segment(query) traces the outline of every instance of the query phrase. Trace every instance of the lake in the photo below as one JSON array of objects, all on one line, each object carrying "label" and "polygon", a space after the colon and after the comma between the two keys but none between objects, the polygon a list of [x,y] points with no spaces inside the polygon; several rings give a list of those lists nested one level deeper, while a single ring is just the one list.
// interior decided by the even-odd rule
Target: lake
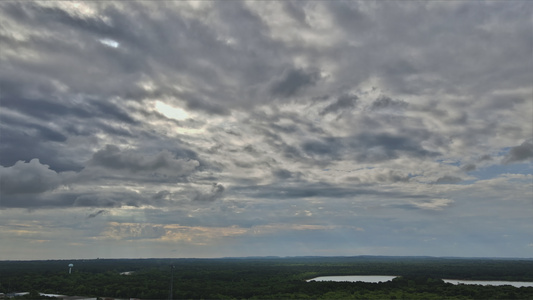
[{"label": "lake", "polygon": [[373,283],[384,282],[389,281],[393,279],[398,276],[380,275],[352,275],[348,276],[322,276],[307,280],[307,282],[312,281],[331,281],[346,282],[344,281],[353,282],[368,282]]},{"label": "lake", "polygon": [[[322,276],[314,278],[307,280],[307,282],[312,281],[325,281],[348,282],[363,282],[374,283],[390,281],[398,276],[382,275],[351,275],[349,276]],[[494,285],[492,286],[510,285],[516,287],[533,287],[533,282],[509,281],[496,281],[474,280],[465,280],[447,279],[443,279],[444,282],[449,283],[455,284],[482,285]]]},{"label": "lake", "polygon": [[495,281],[473,280],[463,280],[447,279],[443,279],[444,282],[449,283],[455,284],[482,285],[494,285],[492,286],[510,285],[516,287],[533,287],[533,282],[508,281]]}]

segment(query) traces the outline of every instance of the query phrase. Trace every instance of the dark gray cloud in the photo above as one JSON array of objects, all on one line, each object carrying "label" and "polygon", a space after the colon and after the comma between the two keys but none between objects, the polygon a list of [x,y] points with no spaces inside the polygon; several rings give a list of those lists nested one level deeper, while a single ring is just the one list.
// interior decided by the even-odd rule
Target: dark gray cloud
[{"label": "dark gray cloud", "polygon": [[155,204],[155,201],[150,202],[141,196],[135,193],[122,191],[115,191],[113,192],[88,192],[74,193],[70,192],[60,193],[21,194],[11,194],[3,195],[1,204],[3,208],[26,208],[30,209],[47,208],[65,208],[82,207],[105,208],[118,208],[126,206],[134,207],[138,207],[144,204]]},{"label": "dark gray cloud", "polygon": [[[54,93],[61,93],[58,82],[69,87],[69,94],[80,94],[91,95],[96,89],[103,99],[114,97],[139,100],[149,97],[179,97],[186,102],[188,108],[216,114],[225,114],[228,96],[235,97],[220,80],[221,72],[216,68],[220,61],[246,60],[251,62],[249,54],[237,55],[236,51],[218,39],[217,33],[198,20],[185,18],[157,6],[150,8],[160,12],[164,23],[157,22],[145,13],[144,3],[129,3],[133,7],[137,7],[137,13],[131,14],[120,9],[112,3],[94,6],[101,9],[99,16],[82,16],[57,7],[45,7],[28,3],[24,5],[14,5],[6,4],[6,15],[25,23],[28,27],[34,26],[43,31],[51,31],[55,34],[45,39],[37,36],[24,43],[19,43],[21,52],[33,48],[39,48],[48,59],[28,64],[21,59],[11,61],[14,71],[0,76],[6,80],[14,76],[20,75],[16,85],[2,82],[4,86],[17,87],[9,94],[28,98],[28,93],[46,97]],[[195,88],[194,96],[184,91],[177,92],[173,85],[178,79],[165,80],[169,78],[175,78],[176,70],[182,75],[186,70],[191,81],[208,82],[212,84]],[[245,16],[235,11],[246,12],[241,5],[227,5],[220,12],[220,18],[230,13],[242,20]],[[158,82],[155,90],[148,92],[139,87],[139,83],[149,76]],[[130,117],[113,107],[108,112],[128,122],[132,121]],[[107,38],[117,41],[120,46],[115,49],[103,45],[100,40]],[[186,55],[193,54],[198,57],[204,57],[202,66],[198,60],[183,59]],[[258,69],[264,69],[265,61],[255,60]],[[243,79],[258,78],[256,74],[244,74]],[[236,73],[229,71],[233,75],[241,76],[242,69],[237,68]],[[250,19],[260,20],[256,15],[248,13]],[[257,27],[254,22],[250,28],[252,35]],[[184,34],[179,36],[174,35],[175,29]],[[55,53],[61,53],[61,59],[56,58]],[[37,83],[45,88],[36,89]],[[198,43],[189,43],[194,39]],[[261,80],[266,80],[263,73]],[[143,19],[141,27],[139,18]],[[91,66],[88,72],[87,65]]]},{"label": "dark gray cloud", "polygon": [[78,161],[68,156],[62,157],[58,157],[57,153],[61,153],[62,145],[38,138],[43,136],[35,136],[35,132],[26,131],[21,128],[12,127],[5,125],[0,125],[2,145],[0,143],[0,165],[7,166],[11,166],[20,161],[24,161],[28,162],[36,157],[44,164],[49,165],[51,169],[58,172],[65,171],[80,171],[84,166]]},{"label": "dark gray cloud", "polygon": [[222,184],[218,183],[213,183],[210,190],[206,192],[200,191],[196,191],[192,199],[192,201],[205,202],[211,202],[216,200],[222,198],[225,190],[225,188]]},{"label": "dark gray cloud", "polygon": [[289,179],[289,178],[293,177],[293,173],[285,169],[277,169],[273,171],[273,175],[277,178],[283,180]]},{"label": "dark gray cloud", "polygon": [[357,136],[350,141],[350,146],[363,150],[356,154],[356,160],[363,161],[374,162],[398,158],[402,154],[408,155],[408,156],[421,158],[426,157],[434,157],[440,154],[437,152],[426,150],[417,139],[424,138],[420,136],[416,137],[399,135],[381,134],[372,135],[363,133]]},{"label": "dark gray cloud", "polygon": [[[303,141],[300,146],[303,153],[312,158],[326,161],[331,160],[350,159],[354,159],[361,162],[380,162],[395,159],[404,156],[420,158],[440,156],[440,153],[424,149],[421,143],[425,137],[422,132],[416,131],[419,135],[394,135],[382,133],[370,134],[372,133],[362,133],[355,136],[345,137],[328,137],[319,139]],[[301,155],[300,152],[294,149],[290,152],[294,156]]]},{"label": "dark gray cloud", "polygon": [[108,193],[105,192],[101,193],[87,193],[81,194],[74,198],[71,205],[78,207],[104,207],[108,208],[129,206],[130,207],[139,207],[143,204],[152,204],[145,198],[132,192],[110,192]]},{"label": "dark gray cloud", "polygon": [[164,199],[170,196],[172,194],[167,190],[162,190],[164,191],[160,191],[156,193],[153,197],[153,198],[158,200],[163,199]]},{"label": "dark gray cloud", "polygon": [[350,95],[346,94],[348,95],[343,95],[338,98],[334,103],[332,103],[324,108],[324,109],[318,114],[322,116],[331,113],[336,113],[343,110],[347,109],[351,109],[354,108],[359,97],[356,95]]},{"label": "dark gray cloud", "polygon": [[531,159],[533,159],[533,140],[525,140],[521,145],[517,146],[511,148],[508,153],[505,157],[503,161],[505,163],[511,163],[530,160]]},{"label": "dark gray cloud", "polygon": [[102,100],[89,97],[85,97],[75,100],[64,100],[59,98],[53,97],[46,99],[38,99],[14,97],[7,97],[2,100],[2,106],[45,121],[56,121],[58,117],[71,117],[84,119],[93,118],[104,118],[107,120],[122,122],[132,125],[136,122],[126,111],[110,101]]},{"label": "dark gray cloud", "polygon": [[307,154],[311,156],[315,156],[334,159],[339,159],[345,146],[342,139],[336,138],[325,138],[320,140],[312,140],[303,142],[301,146],[302,150]]},{"label": "dark gray cloud", "polygon": [[194,96],[185,95],[183,98],[187,103],[187,108],[194,110],[200,110],[212,114],[225,115],[229,114],[229,110],[225,107],[219,104],[212,101],[205,100]]},{"label": "dark gray cloud", "polygon": [[[79,207],[96,208],[102,208],[103,212],[96,212],[95,217],[106,212],[113,208],[150,206],[159,208],[164,207],[172,207],[177,206],[188,200],[185,195],[197,195],[198,191],[186,185],[183,186],[181,193],[171,193],[167,191],[162,191],[154,194],[148,187],[152,184],[161,184],[160,180],[152,182],[146,179],[142,190],[134,192],[120,185],[125,182],[129,184],[132,179],[119,178],[118,186],[113,185],[113,178],[103,176],[102,181],[96,181],[81,177],[84,182],[80,183],[71,182],[75,174],[61,174],[64,183],[70,185],[70,189],[51,189],[50,185],[46,186],[41,185],[36,188],[31,186],[12,185],[20,188],[16,190],[12,189],[4,191],[2,188],[2,195],[0,205],[1,208],[16,208],[39,209],[59,208],[66,209]],[[223,190],[213,188],[212,192],[219,192],[217,193],[206,193],[205,197],[210,197],[213,199],[221,198]],[[94,184],[104,184],[109,188],[98,190],[90,188]],[[83,186],[89,186],[89,189],[84,189]],[[20,191],[25,187],[27,191]]]},{"label": "dark gray cloud", "polygon": [[19,118],[13,118],[10,116],[2,116],[3,127],[5,127],[8,132],[8,138],[10,135],[9,133],[15,132],[14,128],[18,128],[18,131],[24,132],[27,138],[34,138],[40,140],[55,142],[65,142],[67,138],[57,127],[55,128],[48,126],[42,125],[36,122],[31,122],[27,119]]},{"label": "dark gray cloud", "polygon": [[410,180],[411,176],[408,174],[404,174],[400,172],[391,170],[387,172],[376,175],[376,180],[382,182],[407,182]]},{"label": "dark gray cloud", "polygon": [[93,164],[107,168],[135,172],[165,171],[170,174],[176,176],[185,176],[195,171],[196,167],[200,164],[197,161],[184,159],[177,159],[169,151],[163,151],[153,156],[147,156],[135,153],[134,152],[122,151],[117,146],[111,145],[106,145],[106,147],[94,153],[93,157],[91,161]]},{"label": "dark gray cloud", "polygon": [[289,1],[284,1],[284,8],[287,13],[301,24],[308,25],[306,19],[306,13],[305,11],[300,4],[301,3]]},{"label": "dark gray cloud", "polygon": [[48,194],[2,194],[1,205],[2,209],[9,208],[24,208],[31,209],[54,208],[69,208],[73,207],[74,200],[77,195],[71,194],[55,195],[51,196]]},{"label": "dark gray cloud", "polygon": [[320,74],[318,70],[314,70],[312,69],[308,70],[298,69],[286,69],[281,75],[281,76],[274,81],[271,87],[271,93],[275,96],[289,97],[294,95],[298,92],[306,87],[315,85],[320,78]]},{"label": "dark gray cloud", "polygon": [[98,216],[99,215],[107,213],[107,211],[105,210],[99,210],[99,211],[92,213],[87,216],[88,220],[90,218],[94,218]]},{"label": "dark gray cloud", "polygon": [[[54,34],[44,37],[37,35],[23,43],[18,43],[18,50],[24,52],[32,48],[39,48],[43,56],[47,58],[28,64],[22,59],[14,59],[9,61],[16,71],[15,75],[24,74],[23,79],[17,86],[19,96],[32,94],[41,96],[48,96],[54,93],[46,92],[48,90],[57,93],[61,91],[60,84],[67,85],[71,93],[93,94],[93,90],[98,90],[101,95],[123,94],[123,92],[128,90],[124,76],[111,76],[127,73],[136,63],[134,59],[125,59],[129,54],[117,55],[119,51],[110,51],[97,40],[114,28],[106,23],[103,18],[93,17],[81,17],[58,8],[46,7],[32,3],[27,3],[23,5],[6,5],[6,12],[37,32],[53,32]],[[46,89],[36,89],[34,81],[41,82],[40,86],[46,87]],[[135,76],[129,76],[129,85]],[[88,70],[86,65],[92,65]],[[58,52],[62,55],[55,56]],[[29,89],[23,89],[26,85]]]},{"label": "dark gray cloud", "polygon": [[405,108],[409,105],[404,101],[400,100],[394,100],[387,96],[383,95],[379,97],[372,103],[371,108],[372,110],[389,109],[400,109]]},{"label": "dark gray cloud", "polygon": [[481,162],[484,161],[488,161],[492,160],[492,156],[488,154],[484,154],[486,155],[483,155],[477,160]]},{"label": "dark gray cloud", "polygon": [[292,199],[305,198],[326,198],[337,199],[364,196],[370,196],[374,195],[382,197],[386,197],[403,198],[408,197],[419,198],[428,197],[425,195],[411,195],[407,196],[402,194],[396,194],[389,192],[371,188],[368,186],[360,186],[350,187],[333,185],[325,182],[317,182],[311,183],[303,181],[300,181],[298,186],[289,186],[280,184],[253,186],[241,186],[233,187],[232,190],[251,196],[255,197],[282,200],[288,201]]},{"label": "dark gray cloud", "polygon": [[349,34],[362,31],[369,28],[373,21],[361,10],[360,6],[364,6],[362,4],[357,2],[344,1],[342,2],[335,2],[328,6],[328,8],[332,13],[334,17],[334,21],[338,23],[342,29],[346,31]]},{"label": "dark gray cloud", "polygon": [[435,183],[438,184],[456,184],[462,181],[462,178],[453,176],[447,175],[437,179]]},{"label": "dark gray cloud", "polygon": [[49,166],[41,164],[39,159],[32,159],[29,163],[19,161],[10,167],[6,167],[0,166],[0,190],[2,194],[25,194],[40,193],[58,188],[57,187],[63,182],[59,174],[49,168]]},{"label": "dark gray cloud", "polygon": [[463,166],[462,165],[461,169],[466,172],[468,172],[476,170],[476,168],[477,168],[475,164],[467,164]]}]

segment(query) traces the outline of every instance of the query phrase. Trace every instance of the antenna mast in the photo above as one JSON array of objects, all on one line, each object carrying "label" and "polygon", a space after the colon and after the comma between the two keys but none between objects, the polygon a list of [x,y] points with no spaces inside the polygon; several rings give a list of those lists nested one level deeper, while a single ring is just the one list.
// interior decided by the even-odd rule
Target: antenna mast
[{"label": "antenna mast", "polygon": [[170,265],[171,271],[171,277],[170,286],[169,299],[172,300],[173,298],[173,275],[175,267],[174,265]]}]

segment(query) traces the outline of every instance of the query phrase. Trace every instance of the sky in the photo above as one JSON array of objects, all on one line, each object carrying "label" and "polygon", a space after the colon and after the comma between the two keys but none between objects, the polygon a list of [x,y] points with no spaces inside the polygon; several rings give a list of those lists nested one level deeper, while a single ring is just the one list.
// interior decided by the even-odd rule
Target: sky
[{"label": "sky", "polygon": [[477,257],[533,257],[533,2],[524,1],[119,1],[1,1],[0,10],[0,260],[187,257],[413,255]]}]

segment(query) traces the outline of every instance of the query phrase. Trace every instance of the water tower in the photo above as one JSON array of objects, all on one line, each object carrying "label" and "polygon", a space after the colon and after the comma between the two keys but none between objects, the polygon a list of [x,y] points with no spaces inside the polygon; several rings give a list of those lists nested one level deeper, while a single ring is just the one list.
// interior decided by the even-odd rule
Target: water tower
[{"label": "water tower", "polygon": [[72,263],[68,265],[69,269],[69,274],[71,274],[72,267],[74,266]]}]

